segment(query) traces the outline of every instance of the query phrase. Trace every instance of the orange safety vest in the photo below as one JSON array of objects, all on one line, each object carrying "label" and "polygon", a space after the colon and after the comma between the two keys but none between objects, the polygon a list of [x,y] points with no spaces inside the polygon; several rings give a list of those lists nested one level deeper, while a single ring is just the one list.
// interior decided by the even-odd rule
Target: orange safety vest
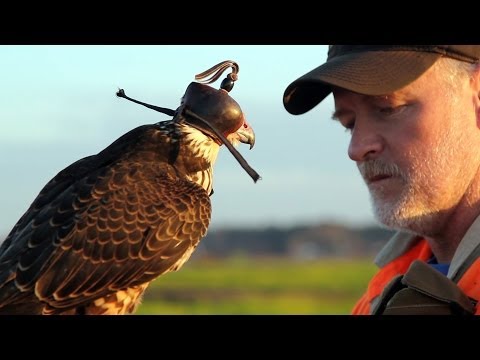
[{"label": "orange safety vest", "polygon": [[[412,262],[417,259],[426,261],[432,256],[432,252],[428,244],[425,239],[421,239],[410,249],[403,254],[392,261],[378,271],[371,280],[369,284],[366,292],[357,302],[352,311],[352,315],[370,315],[371,302],[380,295],[387,284],[397,275],[405,274]],[[480,300],[480,258],[477,258],[461,277],[457,284],[460,289],[469,297],[476,300]],[[476,307],[475,315],[480,315],[480,305]]]}]

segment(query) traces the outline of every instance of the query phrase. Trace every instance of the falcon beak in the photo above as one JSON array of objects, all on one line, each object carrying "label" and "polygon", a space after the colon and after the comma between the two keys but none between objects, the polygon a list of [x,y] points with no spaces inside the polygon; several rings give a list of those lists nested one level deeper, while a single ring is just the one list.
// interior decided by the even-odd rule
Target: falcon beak
[{"label": "falcon beak", "polygon": [[253,130],[249,124],[245,121],[241,127],[235,133],[238,140],[239,141],[246,144],[250,144],[250,149],[252,149],[255,143],[255,135]]}]

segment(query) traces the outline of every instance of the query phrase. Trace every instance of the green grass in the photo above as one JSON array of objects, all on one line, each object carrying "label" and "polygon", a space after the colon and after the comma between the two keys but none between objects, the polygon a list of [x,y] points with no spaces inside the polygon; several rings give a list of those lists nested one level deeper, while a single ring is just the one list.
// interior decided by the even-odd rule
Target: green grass
[{"label": "green grass", "polygon": [[201,260],[189,261],[177,272],[163,275],[153,282],[147,290],[142,304],[135,314],[348,314],[357,300],[365,290],[368,282],[377,269],[370,260],[340,260],[324,259],[304,262],[280,259],[252,259],[240,257],[223,260]]}]

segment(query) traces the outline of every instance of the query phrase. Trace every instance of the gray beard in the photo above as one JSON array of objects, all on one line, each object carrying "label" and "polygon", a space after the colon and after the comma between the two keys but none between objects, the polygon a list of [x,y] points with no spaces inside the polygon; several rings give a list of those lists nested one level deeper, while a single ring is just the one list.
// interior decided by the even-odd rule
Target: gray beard
[{"label": "gray beard", "polygon": [[[414,160],[410,168],[404,171],[393,163],[388,163],[378,160],[374,160],[358,164],[359,169],[364,179],[381,174],[392,176],[402,184],[402,190],[398,193],[389,193],[380,186],[370,190],[370,197],[374,215],[377,220],[387,228],[426,236],[430,236],[437,231],[446,215],[447,207],[455,204],[455,197],[461,197],[454,193],[463,187],[461,183],[466,176],[462,176],[462,167],[452,168],[450,159],[457,159],[462,155],[457,153],[455,146],[449,146],[457,141],[451,131],[447,131],[442,138],[437,140],[437,144],[432,144],[430,156],[420,158],[414,154],[409,154],[410,158]],[[453,189],[446,193],[445,189]],[[439,194],[444,194],[440,199]]]},{"label": "gray beard", "polygon": [[412,215],[412,212],[414,204],[412,200],[415,198],[414,194],[408,194],[410,189],[408,189],[399,197],[401,198],[392,201],[376,199],[374,194],[370,194],[373,211],[375,217],[384,227],[395,230],[425,236],[433,236],[433,232],[431,229],[436,228],[436,225],[439,221],[438,217],[439,213],[438,211],[428,212],[421,212],[417,211],[413,212],[416,215]]}]

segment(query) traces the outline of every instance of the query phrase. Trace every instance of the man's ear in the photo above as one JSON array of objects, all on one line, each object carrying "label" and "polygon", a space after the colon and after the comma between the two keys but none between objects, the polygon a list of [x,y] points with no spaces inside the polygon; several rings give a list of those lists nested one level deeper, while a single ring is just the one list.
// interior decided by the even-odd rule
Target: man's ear
[{"label": "man's ear", "polygon": [[480,128],[480,64],[477,64],[475,69],[472,73],[471,81],[471,85],[473,92],[473,98],[472,96],[473,104],[475,109],[477,121],[477,127]]}]

